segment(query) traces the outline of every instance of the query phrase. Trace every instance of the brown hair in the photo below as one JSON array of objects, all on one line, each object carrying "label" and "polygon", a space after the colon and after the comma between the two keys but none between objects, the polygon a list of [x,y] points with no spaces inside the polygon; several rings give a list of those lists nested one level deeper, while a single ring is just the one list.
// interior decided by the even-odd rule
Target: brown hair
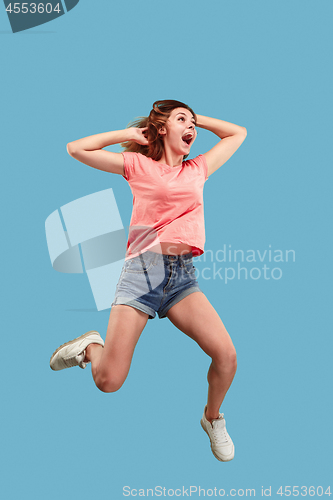
[{"label": "brown hair", "polygon": [[140,153],[156,161],[160,160],[164,151],[164,142],[162,137],[159,133],[160,129],[164,126],[172,111],[177,108],[184,108],[190,111],[196,122],[196,116],[192,109],[187,105],[179,101],[173,100],[162,100],[154,102],[153,107],[148,117],[140,117],[129,124],[128,127],[136,127],[141,128],[148,127],[147,133],[148,145],[142,145],[132,141],[125,142],[121,144],[125,152],[133,152]]}]

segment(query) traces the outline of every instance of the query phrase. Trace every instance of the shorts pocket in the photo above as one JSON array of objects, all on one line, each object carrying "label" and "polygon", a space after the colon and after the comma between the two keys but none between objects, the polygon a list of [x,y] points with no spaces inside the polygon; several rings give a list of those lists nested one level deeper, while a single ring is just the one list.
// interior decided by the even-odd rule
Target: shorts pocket
[{"label": "shorts pocket", "polygon": [[195,273],[196,269],[193,264],[192,260],[188,261],[185,261],[183,264],[184,269],[187,274],[195,276]]},{"label": "shorts pocket", "polygon": [[125,260],[124,266],[125,272],[130,273],[143,273],[147,272],[155,265],[157,257],[157,255],[152,256],[150,255],[141,254],[138,256],[133,258],[126,261]]}]

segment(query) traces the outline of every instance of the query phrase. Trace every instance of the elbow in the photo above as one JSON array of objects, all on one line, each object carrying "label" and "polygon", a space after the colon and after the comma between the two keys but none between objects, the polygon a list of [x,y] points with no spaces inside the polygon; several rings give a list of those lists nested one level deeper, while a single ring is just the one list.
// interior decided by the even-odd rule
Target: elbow
[{"label": "elbow", "polygon": [[246,128],[241,126],[237,126],[237,130],[234,134],[234,136],[235,140],[239,141],[239,144],[241,144],[245,139],[247,135],[247,130]]},{"label": "elbow", "polygon": [[77,151],[77,147],[76,149],[73,143],[68,143],[67,146],[67,151],[69,155],[75,158],[76,153]]},{"label": "elbow", "polygon": [[240,142],[241,145],[245,139],[247,135],[247,129],[244,127],[240,127],[241,129],[238,135]]}]

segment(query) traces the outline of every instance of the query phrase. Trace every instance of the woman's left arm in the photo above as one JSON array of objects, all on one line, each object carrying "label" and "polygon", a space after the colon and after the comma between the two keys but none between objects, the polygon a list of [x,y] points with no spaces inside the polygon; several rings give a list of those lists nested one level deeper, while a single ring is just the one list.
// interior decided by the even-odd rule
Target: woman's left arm
[{"label": "woman's left arm", "polygon": [[197,127],[206,129],[217,135],[221,140],[210,150],[204,154],[208,165],[208,177],[226,162],[236,151],[240,146],[246,137],[247,133],[246,128],[222,120],[199,115],[197,115]]}]

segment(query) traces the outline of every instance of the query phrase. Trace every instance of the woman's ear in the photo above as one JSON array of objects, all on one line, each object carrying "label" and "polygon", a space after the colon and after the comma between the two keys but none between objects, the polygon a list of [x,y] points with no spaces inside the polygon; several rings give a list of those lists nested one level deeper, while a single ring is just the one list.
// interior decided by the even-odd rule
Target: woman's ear
[{"label": "woman's ear", "polygon": [[165,135],[166,133],[166,128],[167,127],[163,126],[159,129],[159,135]]}]

